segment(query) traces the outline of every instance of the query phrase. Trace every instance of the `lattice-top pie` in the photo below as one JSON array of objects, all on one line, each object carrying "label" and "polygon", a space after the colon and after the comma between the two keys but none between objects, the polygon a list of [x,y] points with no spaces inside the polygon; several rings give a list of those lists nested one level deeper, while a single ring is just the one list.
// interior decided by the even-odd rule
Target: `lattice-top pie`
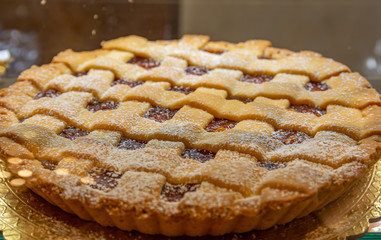
[{"label": "lattice-top pie", "polygon": [[236,44],[224,42],[210,42],[208,37],[186,35],[179,40],[163,41],[151,41],[134,35],[104,42],[101,50],[78,52],[67,50],[58,54],[52,63],[24,71],[16,83],[0,92],[0,152],[12,172],[24,178],[28,187],[51,203],[83,219],[95,221],[106,226],[115,226],[124,230],[137,230],[144,233],[170,235],[219,235],[231,232],[245,232],[254,229],[264,229],[302,217],[338,198],[357,179],[367,172],[380,156],[381,110],[380,96],[363,77],[339,63],[310,51],[295,52],[271,47],[268,41],[252,40]]}]

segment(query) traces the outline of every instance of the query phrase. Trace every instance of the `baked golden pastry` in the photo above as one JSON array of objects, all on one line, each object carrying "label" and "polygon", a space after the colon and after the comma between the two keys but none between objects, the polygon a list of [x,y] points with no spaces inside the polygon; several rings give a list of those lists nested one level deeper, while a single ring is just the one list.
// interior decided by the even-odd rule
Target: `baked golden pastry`
[{"label": "baked golden pastry", "polygon": [[20,75],[17,83],[0,91],[0,152],[12,172],[24,178],[28,187],[51,203],[86,220],[95,221],[104,226],[115,226],[124,230],[137,230],[144,233],[173,236],[186,235],[196,236],[246,232],[255,229],[264,229],[302,217],[323,207],[340,196],[358,179],[367,172],[380,157],[381,103],[380,96],[361,75],[351,72],[346,66],[313,52],[306,51],[296,52],[272,47],[269,41],[252,40],[236,44],[224,42],[210,42],[207,36],[185,35],[180,40],[152,41],[136,36],[128,36],[102,43],[102,49],[88,52],[76,52],[69,50],[59,53],[50,64],[31,68]]}]

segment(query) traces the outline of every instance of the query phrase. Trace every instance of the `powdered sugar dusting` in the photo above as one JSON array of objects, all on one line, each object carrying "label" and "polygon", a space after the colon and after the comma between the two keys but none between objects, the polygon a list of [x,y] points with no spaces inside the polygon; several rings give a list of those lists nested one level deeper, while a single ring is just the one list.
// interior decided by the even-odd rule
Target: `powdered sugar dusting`
[{"label": "powdered sugar dusting", "polygon": [[[62,201],[78,199],[89,208],[101,208],[111,217],[139,216],[149,217],[156,216],[170,218],[174,216],[190,219],[234,219],[238,216],[253,216],[269,207],[275,209],[307,199],[314,199],[320,192],[324,193],[360,177],[379,156],[379,143],[369,140],[357,141],[380,130],[375,122],[378,115],[376,108],[366,107],[381,103],[379,96],[362,77],[349,71],[346,66],[311,52],[289,53],[270,60],[258,58],[267,46],[263,41],[226,45],[222,54],[214,54],[202,50],[206,45],[209,38],[186,36],[179,41],[151,42],[139,37],[132,36],[104,43],[105,50],[77,54],[69,50],[55,58],[57,65],[32,69],[22,74],[22,82],[0,92],[0,104],[19,118],[10,124],[0,117],[0,136],[29,153],[28,158],[35,158],[41,161],[25,159],[17,168],[24,169],[30,178],[27,183],[53,186],[53,193],[59,193]],[[315,115],[291,110],[302,104],[311,106],[325,114]],[[324,91],[308,91],[308,81],[324,83]],[[73,69],[87,74],[69,73],[63,62]],[[253,99],[250,103],[229,100],[234,98]],[[255,76],[255,80],[240,81],[241,76]],[[45,90],[34,100],[39,88]],[[13,153],[8,149],[0,146],[2,152]],[[217,122],[218,128],[210,128]],[[63,92],[58,97],[55,91]],[[19,124],[18,119],[27,119]]]}]

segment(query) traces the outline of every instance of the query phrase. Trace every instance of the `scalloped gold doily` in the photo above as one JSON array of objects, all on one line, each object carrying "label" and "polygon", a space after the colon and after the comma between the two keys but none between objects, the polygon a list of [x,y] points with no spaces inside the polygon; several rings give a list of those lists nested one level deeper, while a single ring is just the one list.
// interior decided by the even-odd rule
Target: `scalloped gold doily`
[{"label": "scalloped gold doily", "polygon": [[[12,177],[6,169],[4,161],[0,160],[0,229],[3,230],[4,236],[7,240],[20,239],[132,239],[150,239],[172,239],[167,237],[146,235],[135,232],[125,232],[115,228],[101,226],[96,223],[82,220],[55,207],[45,201],[24,186],[18,187],[13,187],[9,184]],[[301,239],[305,240],[320,239],[354,239],[367,231],[370,221],[381,218],[381,161],[379,161],[368,174],[355,183],[353,187],[343,196],[320,211],[282,226],[276,226],[268,230],[251,232],[243,234],[232,234],[219,237],[202,237],[196,238],[184,237],[180,239],[204,240],[209,239],[223,240],[234,239],[262,239],[266,240],[279,239]]]}]

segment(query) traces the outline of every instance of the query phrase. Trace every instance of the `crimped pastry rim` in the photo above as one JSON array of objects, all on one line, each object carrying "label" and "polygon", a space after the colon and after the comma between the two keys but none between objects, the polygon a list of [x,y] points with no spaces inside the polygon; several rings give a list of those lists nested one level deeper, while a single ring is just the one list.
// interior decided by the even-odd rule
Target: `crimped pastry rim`
[{"label": "crimped pastry rim", "polygon": [[[224,234],[232,231],[237,232],[247,231],[253,228],[267,228],[277,224],[286,222],[292,219],[291,217],[283,219],[281,214],[278,218],[272,216],[271,221],[265,221],[269,214],[281,207],[280,211],[284,214],[290,209],[296,208],[304,206],[306,210],[302,210],[298,213],[288,213],[289,216],[293,214],[297,217],[303,216],[322,207],[327,203],[335,199],[327,196],[333,193],[342,192],[355,180],[365,173],[367,168],[373,164],[378,159],[380,146],[377,125],[374,131],[372,128],[370,132],[364,131],[360,131],[360,138],[364,148],[364,152],[369,156],[352,162],[354,164],[358,164],[358,171],[353,175],[342,173],[338,175],[336,180],[330,180],[330,183],[334,182],[336,185],[332,186],[328,186],[324,183],[316,192],[313,191],[284,199],[279,201],[270,200],[264,203],[260,202],[259,207],[249,206],[248,210],[244,208],[244,204],[237,210],[233,207],[226,213],[220,215],[217,208],[217,217],[192,212],[194,208],[200,208],[200,212],[204,213],[203,207],[209,207],[204,205],[194,207],[190,207],[190,213],[194,213],[194,215],[187,214],[186,208],[179,211],[179,214],[163,214],[153,211],[151,215],[150,212],[143,208],[142,213],[137,217],[152,217],[150,221],[157,222],[169,221],[169,224],[179,218],[186,223],[201,219],[206,221],[211,220],[230,220],[224,223],[228,225],[223,229],[214,229],[211,224],[209,233],[204,231],[186,232],[184,229],[177,233],[173,233],[171,228],[164,228],[160,230],[154,229],[144,229],[145,223],[141,226],[136,224],[135,228],[126,230],[137,229],[144,232],[157,234],[174,235],[201,235],[208,234],[215,235]],[[73,212],[82,217],[94,215],[91,203],[91,199],[78,195],[81,200],[81,204],[87,204],[88,210],[84,207],[77,209],[70,209],[72,199],[60,195],[64,190],[57,185],[49,186],[54,189],[58,187],[56,191],[49,191],[41,192],[34,186],[42,184],[42,186],[51,185],[50,180],[56,178],[56,176],[45,176],[38,167],[33,166],[32,160],[24,160],[22,165],[18,165],[10,164],[10,169],[17,174],[21,169],[33,171],[32,178],[27,178],[27,185],[48,200],[69,212]],[[27,136],[23,139],[20,133],[13,133],[8,128],[0,132],[2,137],[8,137],[17,150],[21,150],[19,143],[28,138]],[[247,221],[245,225],[251,223],[251,228],[241,229],[234,229],[234,226],[241,226],[235,222],[244,217],[248,217],[252,219]],[[110,218],[115,224],[118,211],[112,211],[112,213],[107,213],[103,218]],[[45,66],[48,71],[54,71],[58,68],[63,67],[57,63]],[[32,81],[26,74],[21,74],[20,81]],[[2,149],[2,155],[9,156],[13,149]],[[67,51],[56,57],[54,61],[58,62],[61,57],[71,53]],[[21,159],[26,158],[29,150],[25,147],[26,151],[18,156]],[[264,217],[254,220],[263,223],[256,225],[252,225],[253,217]],[[106,221],[103,219],[94,219],[103,225]],[[110,204],[103,205],[101,196],[99,200],[101,206],[110,206]],[[170,206],[165,201],[163,206],[159,204],[158,207],[164,207]],[[188,199],[186,197],[178,203],[181,204]],[[347,71],[345,67],[340,67],[342,72]],[[306,57],[311,54],[317,57],[312,53],[304,53]],[[234,222],[238,225],[229,225],[230,222]],[[350,164],[351,160],[348,161],[341,164]],[[211,210],[205,209],[206,214]],[[357,132],[353,132],[353,136],[356,136]],[[60,182],[59,177],[55,182]],[[320,78],[317,74],[314,78]],[[109,203],[113,203],[113,199],[111,199]],[[34,178],[40,179],[36,182]],[[306,202],[311,202],[310,206]],[[70,206],[65,209],[65,205]],[[88,68],[85,64],[84,69]],[[108,46],[107,42],[104,46]],[[57,174],[52,172],[49,174]],[[268,187],[272,187],[271,183]],[[157,218],[153,216],[158,215]]]}]

